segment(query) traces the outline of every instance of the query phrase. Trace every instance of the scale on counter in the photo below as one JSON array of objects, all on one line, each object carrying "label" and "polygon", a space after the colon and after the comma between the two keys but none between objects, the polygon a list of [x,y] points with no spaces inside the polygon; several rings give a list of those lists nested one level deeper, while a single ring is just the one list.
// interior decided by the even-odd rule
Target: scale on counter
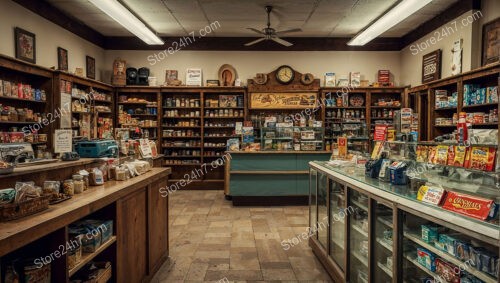
[{"label": "scale on counter", "polygon": [[55,162],[59,160],[57,159],[35,158],[34,151],[30,143],[2,143],[0,146],[0,158],[4,161],[8,163],[12,164],[16,167],[20,167],[37,165]]}]

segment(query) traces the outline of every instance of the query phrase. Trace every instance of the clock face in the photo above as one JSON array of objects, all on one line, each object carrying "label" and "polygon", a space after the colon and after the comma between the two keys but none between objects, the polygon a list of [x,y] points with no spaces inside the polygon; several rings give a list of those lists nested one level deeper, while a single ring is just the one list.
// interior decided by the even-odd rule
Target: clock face
[{"label": "clock face", "polygon": [[293,69],[289,66],[283,65],[284,66],[280,66],[276,72],[276,77],[277,81],[283,84],[287,84],[294,80],[294,73]]}]

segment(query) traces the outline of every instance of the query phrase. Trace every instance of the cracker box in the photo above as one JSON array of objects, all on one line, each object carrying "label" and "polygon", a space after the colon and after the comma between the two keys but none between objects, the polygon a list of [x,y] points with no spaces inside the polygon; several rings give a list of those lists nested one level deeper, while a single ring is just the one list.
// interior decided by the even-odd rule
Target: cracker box
[{"label": "cracker box", "polygon": [[451,191],[447,193],[443,206],[443,210],[444,209],[478,219],[483,220],[494,217],[497,211],[498,207],[493,200],[478,197]]},{"label": "cracker box", "polygon": [[460,283],[461,272],[458,266],[454,265],[443,260],[437,257],[436,262],[436,273],[446,281],[446,282],[451,283]]},{"label": "cracker box", "polygon": [[498,101],[498,86],[494,86],[492,87],[488,87],[487,90],[487,103],[497,103]]}]

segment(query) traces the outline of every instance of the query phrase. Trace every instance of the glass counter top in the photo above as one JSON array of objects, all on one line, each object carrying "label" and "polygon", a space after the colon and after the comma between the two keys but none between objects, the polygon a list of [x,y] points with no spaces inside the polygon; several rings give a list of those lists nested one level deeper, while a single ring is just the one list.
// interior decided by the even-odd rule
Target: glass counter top
[{"label": "glass counter top", "polygon": [[[412,185],[392,185],[388,182],[384,182],[377,179],[365,176],[364,167],[357,167],[353,165],[347,165],[337,166],[331,165],[326,161],[314,161],[310,163],[313,164],[319,169],[323,168],[334,172],[343,176],[342,180],[348,183],[351,180],[356,181],[374,188],[391,194],[395,196],[409,200],[416,204],[435,209],[439,209],[443,214],[445,216],[453,215],[474,223],[488,227],[496,230],[496,234],[495,238],[500,238],[500,228],[498,215],[494,220],[483,221],[443,209],[439,206],[419,201],[416,199],[418,188],[422,183],[412,188]],[[500,198],[500,190],[496,190],[496,195],[491,199],[496,199],[497,205]],[[449,184],[445,181],[444,185],[445,189],[449,191],[445,186]],[[471,229],[471,227],[464,226],[466,228]],[[472,193],[463,191],[465,193]],[[454,188],[453,191],[457,191]]]}]

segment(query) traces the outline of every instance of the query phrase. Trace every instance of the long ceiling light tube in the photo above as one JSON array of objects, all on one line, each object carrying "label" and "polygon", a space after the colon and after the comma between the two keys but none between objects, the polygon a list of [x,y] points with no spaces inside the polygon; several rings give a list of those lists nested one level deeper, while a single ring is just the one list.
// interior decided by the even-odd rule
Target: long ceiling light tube
[{"label": "long ceiling light tube", "polygon": [[366,44],[383,33],[399,23],[410,16],[431,2],[433,0],[403,0],[403,1],[390,10],[377,20],[371,25],[363,31],[350,40],[347,44],[351,46],[362,46]]},{"label": "long ceiling light tube", "polygon": [[163,45],[164,43],[161,39],[140,20],[133,14],[124,6],[116,0],[88,0],[90,2],[133,34],[142,40],[149,45]]}]

